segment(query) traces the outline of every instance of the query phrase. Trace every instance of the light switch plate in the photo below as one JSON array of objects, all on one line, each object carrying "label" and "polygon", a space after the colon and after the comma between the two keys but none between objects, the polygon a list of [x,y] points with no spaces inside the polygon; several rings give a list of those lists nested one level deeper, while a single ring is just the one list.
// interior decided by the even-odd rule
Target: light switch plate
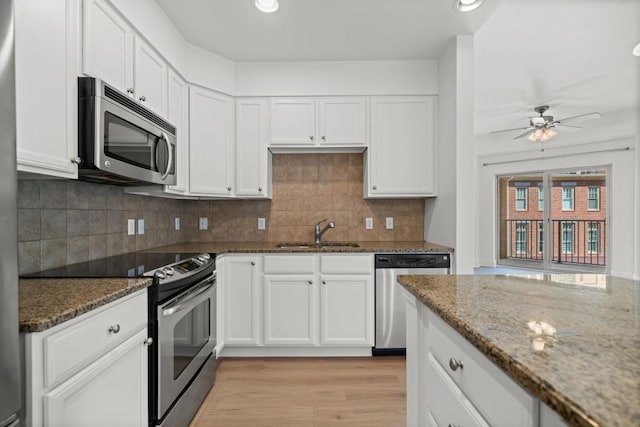
[{"label": "light switch plate", "polygon": [[265,230],[266,226],[266,223],[265,218],[258,218],[258,230]]},{"label": "light switch plate", "polygon": [[373,219],[372,217],[369,217],[365,218],[365,228],[368,230],[372,230],[373,228]]},{"label": "light switch plate", "polygon": [[175,217],[174,223],[175,225],[175,230],[180,230],[180,219],[179,217]]},{"label": "light switch plate", "polygon": [[206,217],[200,217],[199,220],[199,230],[207,230],[208,228],[208,218]]},{"label": "light switch plate", "polygon": [[386,217],[386,229],[390,229],[389,230],[394,228],[394,221],[393,217]]},{"label": "light switch plate", "polygon": [[138,235],[144,235],[144,219],[138,219],[137,226],[137,231]]},{"label": "light switch plate", "polygon": [[135,235],[135,219],[128,219],[127,226],[127,234],[130,235]]}]

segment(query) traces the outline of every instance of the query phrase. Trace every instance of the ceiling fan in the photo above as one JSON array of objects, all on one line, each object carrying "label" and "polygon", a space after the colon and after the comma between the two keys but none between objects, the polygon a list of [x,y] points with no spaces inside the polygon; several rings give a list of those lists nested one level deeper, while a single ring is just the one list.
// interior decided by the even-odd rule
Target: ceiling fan
[{"label": "ceiling fan", "polygon": [[518,130],[525,130],[513,138],[514,140],[522,138],[528,135],[528,139],[532,141],[545,141],[554,137],[558,133],[552,128],[561,127],[580,129],[579,126],[566,125],[566,122],[570,122],[578,119],[583,120],[600,118],[601,114],[597,112],[588,113],[557,120],[552,116],[543,114],[550,108],[546,105],[534,107],[534,111],[540,116],[529,118],[529,124],[527,127],[519,128],[505,129],[491,132],[491,133],[510,132]]}]

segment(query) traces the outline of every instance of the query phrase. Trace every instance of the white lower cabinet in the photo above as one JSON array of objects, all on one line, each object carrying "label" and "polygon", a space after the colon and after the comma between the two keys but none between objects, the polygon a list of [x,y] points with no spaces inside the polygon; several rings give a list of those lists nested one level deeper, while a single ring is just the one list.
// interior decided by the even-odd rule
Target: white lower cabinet
[{"label": "white lower cabinet", "polygon": [[[437,315],[407,291],[407,426],[414,426],[513,426],[529,427],[550,425],[556,426],[555,422],[558,417],[537,399],[509,377],[499,368]],[[459,362],[463,367],[456,366]]]},{"label": "white lower cabinet", "polygon": [[[225,326],[222,339],[224,343],[223,356],[365,355],[371,355],[374,333],[373,254],[268,254],[251,256],[247,255],[226,254],[217,260],[219,279],[224,285],[221,291],[227,295],[223,309]],[[250,262],[255,262],[252,270]]]},{"label": "white lower cabinet", "polygon": [[25,356],[25,397],[26,426],[66,427],[71,426],[135,426],[146,427],[148,423],[148,366],[147,295],[145,289],[45,331],[24,334]]}]

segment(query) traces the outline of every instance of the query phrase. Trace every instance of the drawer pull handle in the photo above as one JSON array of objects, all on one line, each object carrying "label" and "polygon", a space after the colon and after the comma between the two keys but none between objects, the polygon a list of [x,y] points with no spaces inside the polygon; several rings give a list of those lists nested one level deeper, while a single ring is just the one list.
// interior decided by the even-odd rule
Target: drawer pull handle
[{"label": "drawer pull handle", "polygon": [[452,371],[456,371],[458,368],[463,369],[463,362],[454,358],[450,358],[449,362],[449,366]]},{"label": "drawer pull handle", "polygon": [[459,427],[457,426],[452,423],[451,423],[447,425],[449,426],[447,427]]},{"label": "drawer pull handle", "polygon": [[149,337],[143,341],[144,345],[148,347],[152,345],[154,341],[152,337]]},{"label": "drawer pull handle", "polygon": [[118,324],[110,326],[108,331],[113,333],[115,334],[119,333],[120,329],[120,325]]}]

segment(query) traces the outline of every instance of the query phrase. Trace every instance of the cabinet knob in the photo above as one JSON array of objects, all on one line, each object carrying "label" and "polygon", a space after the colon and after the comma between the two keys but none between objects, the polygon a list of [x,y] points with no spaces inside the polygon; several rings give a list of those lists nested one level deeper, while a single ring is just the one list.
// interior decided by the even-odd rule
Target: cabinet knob
[{"label": "cabinet knob", "polygon": [[139,97],[139,101],[144,102],[146,101],[146,97],[144,95]]},{"label": "cabinet knob", "polygon": [[253,266],[255,266],[255,262],[253,261],[252,260],[250,264]]},{"label": "cabinet knob", "polygon": [[231,185],[230,187],[229,185],[227,188],[228,191],[231,191],[232,189]]},{"label": "cabinet knob", "polygon": [[111,325],[108,330],[110,332],[115,334],[119,333],[120,329],[121,329],[119,324],[115,324],[117,325]]},{"label": "cabinet knob", "polygon": [[377,190],[377,186],[374,185],[372,188],[373,190]]},{"label": "cabinet knob", "polygon": [[447,427],[459,427],[457,426],[452,423],[451,423],[447,425],[449,426]]},{"label": "cabinet knob", "polygon": [[82,163],[82,159],[78,156],[77,156],[70,159],[71,163],[78,165],[80,165]]},{"label": "cabinet knob", "polygon": [[263,188],[262,187],[258,187],[258,191],[261,192],[262,192]]},{"label": "cabinet knob", "polygon": [[313,283],[312,279],[311,281],[310,279],[308,282],[309,285],[312,285]]},{"label": "cabinet knob", "polygon": [[321,138],[322,141],[326,141],[326,136],[324,135],[322,135]]},{"label": "cabinet knob", "polygon": [[323,280],[322,283],[324,285],[326,285],[326,281]]},{"label": "cabinet knob", "polygon": [[449,362],[449,366],[452,371],[456,371],[458,368],[463,369],[463,362],[454,358],[450,358]]},{"label": "cabinet knob", "polygon": [[134,91],[133,87],[128,88],[126,89],[127,93],[133,94],[134,92]]},{"label": "cabinet knob", "polygon": [[313,135],[311,135],[310,138],[311,141],[315,141],[313,140],[315,139]]},{"label": "cabinet knob", "polygon": [[144,345],[148,347],[152,345],[154,340],[153,339],[152,337],[149,337],[143,341]]}]

